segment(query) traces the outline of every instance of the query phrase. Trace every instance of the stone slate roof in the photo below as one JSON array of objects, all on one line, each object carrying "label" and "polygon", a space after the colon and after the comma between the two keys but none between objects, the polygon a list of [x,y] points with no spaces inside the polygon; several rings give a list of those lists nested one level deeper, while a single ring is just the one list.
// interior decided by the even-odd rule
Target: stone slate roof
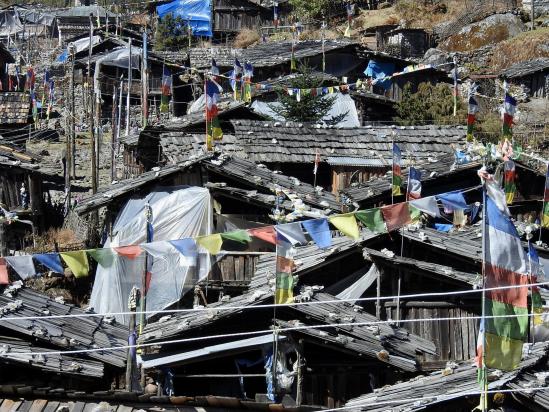
[{"label": "stone slate roof", "polygon": [[[38,371],[78,377],[99,378],[103,377],[104,367],[103,363],[73,356],[56,353],[52,350],[37,346],[29,342],[16,338],[0,336],[0,364],[11,364],[19,366],[25,366]],[[40,355],[33,354],[38,352]]]},{"label": "stone slate roof", "polygon": [[[393,139],[401,148],[404,154],[411,153],[417,159],[425,159],[453,153],[452,145],[457,145],[464,142],[466,132],[463,127],[437,126],[420,126],[406,127],[384,126],[349,128],[333,128],[287,122],[236,120],[231,121],[235,133],[225,134],[223,140],[215,144],[223,151],[259,163],[313,163],[318,148],[323,162],[328,157],[355,157],[383,159],[387,167],[391,165]],[[176,130],[160,134],[163,155],[169,163],[179,162],[187,158],[189,154],[198,151],[204,142],[204,135],[184,134]]]},{"label": "stone slate roof", "polygon": [[[454,175],[464,171],[469,171],[472,173],[480,168],[482,165],[480,161],[475,161],[462,165],[455,165],[455,158],[453,154],[446,154],[441,156],[423,160],[420,164],[414,164],[414,167],[422,172],[422,181],[423,189],[428,188],[429,182],[434,181],[442,177]],[[391,187],[391,181],[389,176],[383,176],[381,177],[375,177],[366,182],[348,188],[342,191],[343,194],[356,202],[373,201],[380,197],[390,195]],[[409,168],[403,169],[403,189],[405,190]],[[417,153],[412,152],[414,156]]]},{"label": "stone slate roof", "polygon": [[549,58],[540,58],[533,60],[527,61],[515,64],[502,72],[501,75],[504,78],[510,79],[519,78],[543,71],[549,71]]},{"label": "stone slate roof", "polygon": [[[47,296],[23,287],[17,282],[11,286],[7,287],[0,296],[0,333],[7,331],[25,336],[43,344],[66,350],[83,350],[101,347],[105,348],[127,345],[128,328],[102,316],[34,319],[25,319],[29,317],[38,317],[52,315],[83,315],[87,312],[72,305],[65,304],[50,298]],[[119,368],[124,367],[126,362],[126,350],[119,350],[106,352],[94,351],[87,353],[88,357]]]},{"label": "stone slate roof", "polygon": [[19,124],[28,124],[30,117],[31,103],[29,94],[21,92],[0,92],[0,124],[8,125]]},{"label": "stone slate roof", "polygon": [[[190,159],[156,170],[144,173],[134,178],[121,181],[102,190],[79,203],[75,209],[78,214],[85,214],[92,210],[106,206],[112,202],[118,200],[125,199],[133,193],[151,185],[161,182],[163,178],[168,178],[198,164],[219,176],[218,180],[222,181],[227,177],[249,188],[263,191],[265,195],[273,194],[272,190],[277,187],[282,189],[302,200],[304,204],[328,213],[341,210],[341,204],[332,193],[324,191],[317,192],[314,187],[295,178],[276,173],[266,168],[236,156],[207,154],[202,153]],[[269,197],[255,196],[256,200],[267,204],[271,201]]]},{"label": "stone slate roof", "polygon": [[[255,68],[275,66],[289,62],[291,59],[292,41],[284,41],[274,43],[262,43],[255,46],[244,49],[237,49],[224,47],[202,48],[194,48],[189,51],[191,66],[194,68],[202,69],[211,67],[211,59],[214,58],[218,66],[224,68],[232,68],[236,57],[243,64],[246,59],[250,61]],[[295,56],[297,60],[322,54],[322,42],[319,40],[307,40],[298,42],[295,47]],[[326,40],[325,47],[325,53],[350,47],[359,47],[358,43],[348,40],[343,40]]]},{"label": "stone slate roof", "polygon": [[[371,393],[349,400],[346,404],[346,408],[355,411],[377,411],[408,412],[424,410],[435,405],[439,405],[439,410],[443,410],[442,403],[466,397],[472,397],[471,393],[478,393],[479,387],[477,380],[477,370],[472,361],[458,363],[455,368],[451,367],[442,371],[438,371],[426,376],[415,377],[408,381],[382,387]],[[534,368],[546,360],[549,347],[549,342],[540,342],[531,346],[529,354],[524,358],[517,369],[511,372],[505,372],[488,383],[488,390],[495,390],[511,386],[510,383],[520,379],[523,373]]]},{"label": "stone slate roof", "polygon": [[[388,324],[364,325],[369,322],[375,323],[379,320],[366,312],[362,308],[346,302],[339,302],[335,296],[320,292],[315,292],[309,297],[312,302],[324,302],[323,304],[301,305],[280,308],[277,312],[277,320],[281,321],[280,325],[291,327],[310,324],[327,326],[316,330],[298,330],[290,332],[307,335],[311,339],[329,342],[329,346],[334,346],[359,356],[364,355],[384,362],[397,368],[408,371],[417,371],[416,355],[418,352],[433,354],[437,351],[432,342],[410,333],[404,329]],[[274,283],[270,281],[274,275],[274,255],[261,257],[248,291],[243,295],[231,297],[225,301],[211,304],[205,310],[165,316],[161,321],[147,324],[139,339],[140,343],[149,343],[198,334],[208,334],[203,329],[209,326],[232,325],[246,328],[247,323],[240,320],[243,314],[242,307],[249,307],[268,303],[272,301]],[[348,252],[357,250],[361,243],[377,238],[379,235],[364,230],[361,240],[354,241],[344,237],[334,238],[332,248],[324,250],[312,245],[297,247],[294,259],[299,263],[294,274],[299,277],[312,270],[319,270],[324,264],[348,257]],[[383,349],[390,353],[388,357],[378,356]],[[252,317],[254,312],[244,314]],[[262,308],[253,311],[262,312]],[[348,323],[358,325],[344,325]]]}]

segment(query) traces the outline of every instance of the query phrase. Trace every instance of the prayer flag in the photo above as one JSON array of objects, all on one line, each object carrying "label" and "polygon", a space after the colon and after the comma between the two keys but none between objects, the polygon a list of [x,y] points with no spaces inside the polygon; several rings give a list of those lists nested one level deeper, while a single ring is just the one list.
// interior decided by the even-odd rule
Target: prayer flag
[{"label": "prayer flag", "polygon": [[222,245],[223,241],[220,234],[211,234],[213,235],[201,236],[196,239],[196,243],[208,251],[211,255],[217,255],[221,250]]},{"label": "prayer flag", "polygon": [[303,227],[319,248],[329,248],[332,244],[330,228],[329,227],[328,221],[325,217],[320,219],[316,219],[308,220],[301,222]]},{"label": "prayer flag", "polygon": [[185,257],[194,259],[198,256],[198,251],[196,243],[194,239],[190,238],[181,239],[169,241],[172,246],[181,253]]},{"label": "prayer flag", "polygon": [[248,233],[252,236],[272,244],[276,244],[276,232],[274,228],[275,227],[269,226],[268,227],[248,229]]},{"label": "prayer flag", "polygon": [[241,100],[241,87],[243,68],[241,64],[238,59],[235,59],[234,65],[233,68],[233,76],[234,88],[233,86],[234,94],[234,100],[237,101]]},{"label": "prayer flag", "polygon": [[275,28],[278,28],[279,24],[280,24],[278,6],[278,2],[274,1],[276,2],[273,2],[273,23]]},{"label": "prayer flag", "polygon": [[401,169],[402,157],[401,150],[397,144],[393,143],[393,154],[392,177],[392,194],[396,196],[397,195],[401,195],[402,173]]},{"label": "prayer flag", "polygon": [[295,265],[293,258],[294,250],[291,243],[287,242],[280,234],[278,227],[276,229],[278,234],[277,236],[276,259],[276,274],[275,297],[275,304],[285,304],[293,302],[293,290],[295,286],[295,281],[293,276],[293,272]]},{"label": "prayer flag", "polygon": [[548,165],[544,190],[543,203],[542,228],[543,227],[549,227],[549,167]]},{"label": "prayer flag", "polygon": [[317,148],[314,161],[314,166],[313,173],[316,177],[318,169],[318,168],[320,161],[320,153],[318,149]]},{"label": "prayer flag", "polygon": [[30,66],[27,70],[25,86],[25,90],[29,90],[29,91],[34,89],[35,80],[35,76],[34,69],[31,67]]},{"label": "prayer flag", "polygon": [[411,223],[415,223],[418,222],[421,216],[421,210],[418,209],[409,203],[408,202],[408,206],[410,217]]},{"label": "prayer flag", "polygon": [[125,257],[132,260],[137,258],[142,252],[142,250],[140,246],[136,245],[132,245],[130,246],[114,247],[113,249],[115,250],[118,255]]},{"label": "prayer flag", "polygon": [[397,203],[397,204],[385,206],[381,208],[382,214],[385,220],[388,232],[401,228],[411,222],[411,218],[408,206],[408,203]]},{"label": "prayer flag", "polygon": [[165,66],[163,68],[162,82],[161,91],[162,93],[161,98],[160,111],[163,113],[167,113],[169,110],[169,106],[170,98],[172,93],[171,88],[172,90],[172,75],[170,70]]},{"label": "prayer flag", "polygon": [[473,138],[474,125],[476,120],[476,114],[479,110],[478,101],[470,94],[468,102],[468,107],[467,130],[467,140],[472,142]]},{"label": "prayer flag", "polygon": [[347,27],[344,34],[344,37],[351,37],[352,21],[354,14],[354,10],[355,5],[352,3],[348,2],[346,3],[347,21]]},{"label": "prayer flag", "polygon": [[252,64],[248,61],[247,61],[244,66],[244,73],[243,77],[244,77],[243,87],[244,91],[243,96],[243,101],[249,103],[250,103],[252,99],[251,92],[251,80],[253,76],[253,68]]},{"label": "prayer flag", "polygon": [[433,196],[423,198],[419,199],[410,201],[409,204],[422,212],[427,214],[433,217],[440,217],[440,212],[437,203],[436,198]]},{"label": "prayer flag", "polygon": [[98,264],[104,268],[108,268],[111,267],[117,254],[110,248],[101,248],[97,249],[90,249],[85,251],[92,257]]},{"label": "prayer flag", "polygon": [[9,284],[9,277],[5,258],[1,257],[0,258],[0,285],[4,285]]},{"label": "prayer flag", "polygon": [[359,229],[354,213],[343,214],[329,217],[329,222],[337,228],[341,232],[345,235],[353,239],[357,240],[360,236]]},{"label": "prayer flag", "polygon": [[221,87],[213,80],[206,80],[206,119],[208,127],[207,132],[207,149],[210,150],[213,148],[212,140],[222,140],[223,135],[218,116],[218,109],[217,104],[219,100],[219,95],[221,91]]},{"label": "prayer flag", "polygon": [[44,254],[36,254],[32,255],[38,262],[54,272],[61,274],[65,274],[63,268],[61,264],[60,258],[58,253],[46,253]]},{"label": "prayer flag", "polygon": [[[538,286],[532,286],[532,294],[533,320],[534,327],[538,326],[543,324],[542,313],[543,315],[543,303],[541,295]],[[541,267],[540,263],[539,256],[536,250],[533,246],[531,242],[528,242],[528,249],[529,271],[531,275],[532,283],[538,283],[538,276],[541,272]]]},{"label": "prayer flag", "polygon": [[387,231],[384,219],[380,208],[376,208],[372,209],[360,211],[355,212],[356,218],[370,230],[375,233],[383,233]]},{"label": "prayer flag", "polygon": [[211,67],[210,71],[213,77],[214,76],[218,76],[220,75],[220,71],[218,67],[215,59],[213,58],[212,57],[211,63]]},{"label": "prayer flag", "polygon": [[504,190],[506,199],[506,203],[509,204],[513,203],[516,191],[515,176],[515,170],[516,172],[515,164],[512,160],[508,160],[504,162]]},{"label": "prayer flag", "polygon": [[233,231],[227,232],[221,234],[222,239],[225,240],[229,240],[234,241],[240,243],[248,243],[252,241],[252,239],[246,230],[237,230]]},{"label": "prayer flag", "polygon": [[[485,312],[488,317],[485,321],[484,339],[487,345],[483,349],[487,367],[510,371],[518,367],[521,359],[523,343],[526,337],[528,325],[528,312],[527,305],[528,281],[525,252],[523,248],[517,231],[509,216],[500,210],[491,198],[487,195],[486,202],[486,235],[484,240],[486,257],[485,272],[487,289],[493,289],[486,292]],[[509,289],[497,289],[503,286],[515,286]]]},{"label": "prayer flag", "polygon": [[22,255],[20,256],[11,256],[5,257],[6,262],[8,263],[19,276],[23,280],[36,275],[36,271],[34,265],[31,255]]},{"label": "prayer flag", "polygon": [[421,171],[410,166],[409,171],[409,178],[407,190],[407,195],[408,199],[417,199],[421,198],[421,192],[422,188],[421,181]]},{"label": "prayer flag", "polygon": [[275,226],[275,231],[276,229],[278,236],[277,241],[280,237],[293,245],[300,244],[306,244],[307,242],[303,231],[300,222],[293,222],[295,223],[290,223],[278,225]]},{"label": "prayer flag", "polygon": [[467,209],[467,205],[464,197],[461,192],[450,192],[437,195],[436,194],[436,198],[441,201],[445,209],[451,212],[456,209],[462,210]]},{"label": "prayer flag", "polygon": [[503,133],[504,137],[512,137],[512,129],[514,122],[513,123],[514,116],[516,112],[517,103],[516,99],[506,92],[505,97],[503,109]]},{"label": "prayer flag", "polygon": [[75,278],[86,277],[89,273],[89,264],[86,253],[85,251],[71,251],[69,252],[61,252],[60,255],[69,268],[72,272]]}]

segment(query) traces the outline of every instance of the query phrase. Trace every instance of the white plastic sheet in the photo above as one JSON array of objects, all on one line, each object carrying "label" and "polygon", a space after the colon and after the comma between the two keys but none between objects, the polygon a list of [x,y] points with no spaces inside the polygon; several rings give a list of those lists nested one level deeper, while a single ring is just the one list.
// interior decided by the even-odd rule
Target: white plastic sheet
[{"label": "white plastic sheet", "polygon": [[[210,256],[204,251],[199,249],[198,262],[189,261],[179,254],[173,246],[162,241],[173,240],[210,234],[213,222],[211,198],[207,189],[198,187],[157,188],[144,198],[130,199],[119,214],[114,224],[112,238],[105,243],[104,248],[144,243],[146,239],[146,223],[145,208],[148,201],[152,211],[152,222],[154,230],[153,244],[147,247],[152,256],[151,281],[147,297],[147,311],[156,311],[164,308],[175,302],[190,288],[190,284],[206,276],[210,269]],[[144,254],[134,260],[116,256],[111,267],[98,267],[89,305],[97,312],[104,313],[128,312],[127,303],[131,287],[141,288],[141,279],[144,269]],[[129,317],[124,315],[115,315],[118,322],[128,323]],[[161,258],[163,252],[169,252]]]},{"label": "white plastic sheet", "polygon": [[[339,93],[335,94],[336,99],[330,111],[323,120],[328,120],[343,113],[348,113],[344,120],[337,124],[338,127],[358,127],[361,125],[358,117],[358,113],[354,101],[350,95]],[[270,103],[256,100],[252,103],[251,107],[255,112],[269,117],[278,121],[282,121],[285,120],[275,113],[269,106],[272,105],[278,105],[278,102]]]}]

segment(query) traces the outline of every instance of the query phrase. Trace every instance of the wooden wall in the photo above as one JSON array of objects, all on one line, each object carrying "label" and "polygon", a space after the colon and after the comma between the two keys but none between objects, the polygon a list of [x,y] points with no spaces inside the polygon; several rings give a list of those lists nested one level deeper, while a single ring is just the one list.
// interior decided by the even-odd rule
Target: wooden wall
[{"label": "wooden wall", "polygon": [[268,13],[265,9],[245,0],[216,0],[214,6],[214,31],[226,31],[237,32],[243,29],[247,28],[256,30],[257,28],[267,24],[272,24],[272,12]]},{"label": "wooden wall", "polygon": [[529,95],[532,97],[549,99],[549,69],[545,71],[533,74],[533,75],[525,77],[520,83],[527,87],[529,90]]},{"label": "wooden wall", "polygon": [[332,168],[332,193],[336,194],[343,189],[350,187],[351,183],[362,183],[367,182],[370,178],[384,175],[389,168],[378,168],[347,166],[344,167],[340,166],[336,166]]},{"label": "wooden wall", "polygon": [[243,252],[236,254],[227,254],[217,261],[212,268],[211,277],[207,280],[226,282],[249,282],[254,274],[258,259],[260,258],[261,253],[248,253]]},{"label": "wooden wall", "polygon": [[137,159],[137,147],[134,146],[130,147],[126,147],[123,152],[123,174],[122,178],[125,179],[131,178],[140,175],[145,171],[143,166]]},{"label": "wooden wall", "polygon": [[[437,348],[438,355],[434,356],[426,355],[419,359],[424,369],[438,369],[444,366],[446,362],[451,360],[455,361],[468,360],[475,357],[476,351],[476,345],[479,328],[477,319],[458,319],[454,320],[446,320],[402,323],[402,327],[419,336],[433,341]],[[446,302],[401,302],[401,319],[408,319],[469,318],[477,316],[480,309],[479,303],[475,311],[475,305],[458,305]],[[387,316],[396,319],[395,304],[391,302],[386,304]]]}]

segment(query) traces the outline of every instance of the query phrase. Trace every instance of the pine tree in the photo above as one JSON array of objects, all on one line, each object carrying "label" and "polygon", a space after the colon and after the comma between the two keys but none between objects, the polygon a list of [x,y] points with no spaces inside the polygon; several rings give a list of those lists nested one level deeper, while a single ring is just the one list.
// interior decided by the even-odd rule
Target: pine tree
[{"label": "pine tree", "polygon": [[[303,92],[303,90],[318,89],[322,84],[322,80],[312,74],[310,69],[303,65],[300,69],[301,74],[290,81],[289,89],[301,89],[299,102],[295,95],[290,95],[283,89],[277,90],[278,99],[277,100],[277,105],[272,104],[268,106],[279,116],[283,118],[287,121],[300,122],[318,122],[325,118],[332,108],[337,98],[336,96],[316,94],[309,92]],[[323,121],[329,125],[334,125],[344,120],[348,113],[347,112]]]}]

